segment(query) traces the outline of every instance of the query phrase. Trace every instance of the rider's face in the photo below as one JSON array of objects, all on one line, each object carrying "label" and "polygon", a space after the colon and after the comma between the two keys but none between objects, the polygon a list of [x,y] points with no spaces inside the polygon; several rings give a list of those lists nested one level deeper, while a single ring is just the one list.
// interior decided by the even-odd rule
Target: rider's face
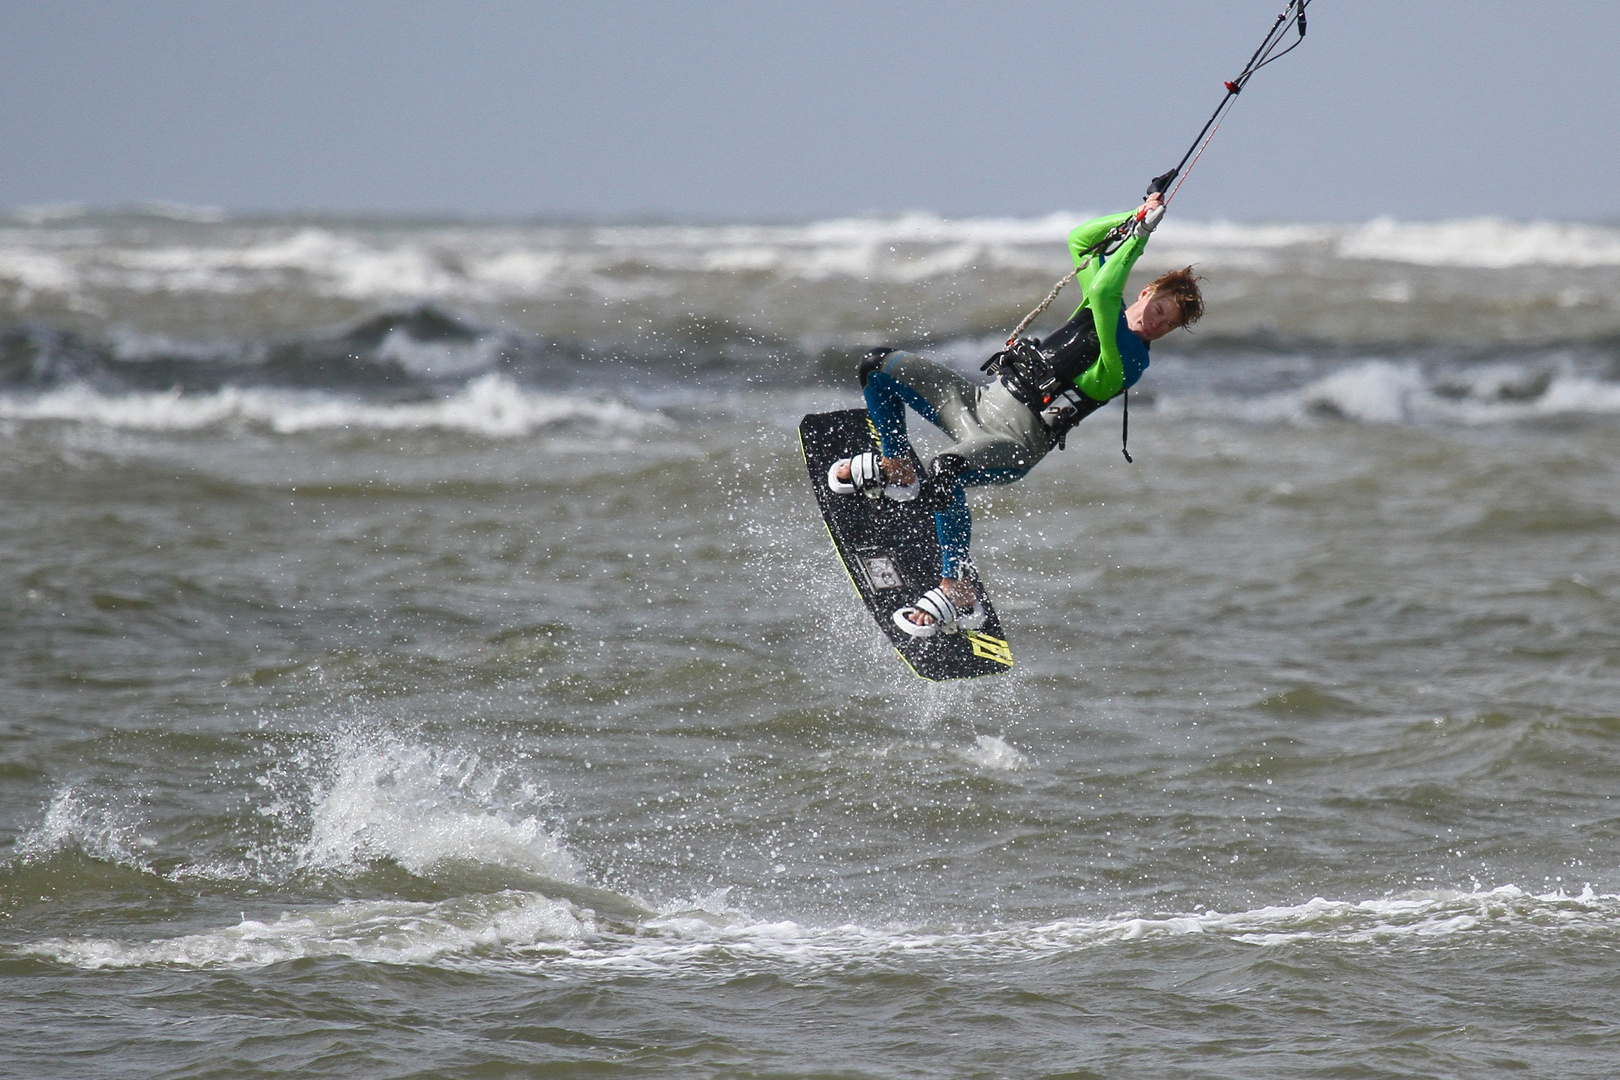
[{"label": "rider's face", "polygon": [[1181,326],[1182,316],[1180,305],[1170,296],[1154,296],[1145,289],[1139,298],[1140,310],[1140,328],[1132,327],[1144,341],[1152,341]]}]

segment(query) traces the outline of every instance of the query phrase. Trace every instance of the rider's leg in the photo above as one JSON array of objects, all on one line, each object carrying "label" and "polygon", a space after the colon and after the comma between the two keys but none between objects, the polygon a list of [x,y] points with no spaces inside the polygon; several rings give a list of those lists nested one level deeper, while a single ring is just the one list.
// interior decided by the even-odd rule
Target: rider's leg
[{"label": "rider's leg", "polygon": [[[941,553],[941,589],[960,611],[966,612],[977,603],[976,573],[969,554],[973,524],[965,493],[966,487],[1013,483],[1028,472],[1028,467],[1020,464],[1029,458],[1021,446],[1008,440],[980,438],[963,441],[934,459],[922,496],[935,511],[936,533]],[[923,627],[934,621],[928,613],[913,609],[905,614],[912,623]]]},{"label": "rider's leg", "polygon": [[905,408],[909,407],[955,440],[971,437],[977,430],[973,415],[974,404],[979,392],[978,384],[947,366],[914,353],[895,351],[883,356],[881,366],[869,372],[863,385],[868,412],[878,433],[884,455],[888,457],[905,457],[911,449],[906,430]]}]

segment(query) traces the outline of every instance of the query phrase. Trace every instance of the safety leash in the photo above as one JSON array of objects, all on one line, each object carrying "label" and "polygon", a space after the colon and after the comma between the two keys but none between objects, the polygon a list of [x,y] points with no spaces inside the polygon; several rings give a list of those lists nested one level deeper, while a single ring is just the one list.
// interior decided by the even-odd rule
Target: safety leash
[{"label": "safety leash", "polygon": [[1129,392],[1126,388],[1122,393],[1122,453],[1127,463],[1135,463],[1128,450],[1128,428]]}]

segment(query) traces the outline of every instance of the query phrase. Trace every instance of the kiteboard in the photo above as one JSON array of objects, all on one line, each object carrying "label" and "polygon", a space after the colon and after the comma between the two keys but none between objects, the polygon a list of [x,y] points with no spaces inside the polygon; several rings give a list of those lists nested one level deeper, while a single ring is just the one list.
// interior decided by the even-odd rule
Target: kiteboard
[{"label": "kiteboard", "polygon": [[982,629],[915,639],[895,626],[892,614],[939,584],[941,561],[933,513],[914,502],[836,494],[827,485],[827,473],[836,460],[879,447],[877,435],[863,408],[805,415],[799,427],[801,448],[826,528],[854,586],[886,636],[916,676],[935,681],[1002,673],[1014,664],[997,616],[981,582],[979,586],[988,617]]}]

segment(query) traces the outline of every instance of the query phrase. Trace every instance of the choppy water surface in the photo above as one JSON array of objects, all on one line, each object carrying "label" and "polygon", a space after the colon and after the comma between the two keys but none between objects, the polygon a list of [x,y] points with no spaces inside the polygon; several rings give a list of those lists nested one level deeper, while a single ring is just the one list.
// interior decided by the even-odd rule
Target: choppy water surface
[{"label": "choppy water surface", "polygon": [[1034,222],[905,221],[633,229],[35,216],[0,230],[0,561],[0,989],[5,1073],[37,1077],[345,1076],[1340,1077],[1612,1076],[1620,1056],[1620,812],[1620,632],[1620,232],[1599,227],[1478,222],[1255,227],[1167,224],[1145,270],[1197,258],[1212,300],[1207,329],[1155,350],[1124,464],[1114,410],[1101,412],[1021,485],[975,496],[977,556],[1007,624],[1018,666],[1003,678],[930,686],[906,674],[857,603],[816,518],[792,432],[801,412],[857,402],[848,364],[865,345],[900,340],[969,366],[1061,269],[1067,215]]}]

